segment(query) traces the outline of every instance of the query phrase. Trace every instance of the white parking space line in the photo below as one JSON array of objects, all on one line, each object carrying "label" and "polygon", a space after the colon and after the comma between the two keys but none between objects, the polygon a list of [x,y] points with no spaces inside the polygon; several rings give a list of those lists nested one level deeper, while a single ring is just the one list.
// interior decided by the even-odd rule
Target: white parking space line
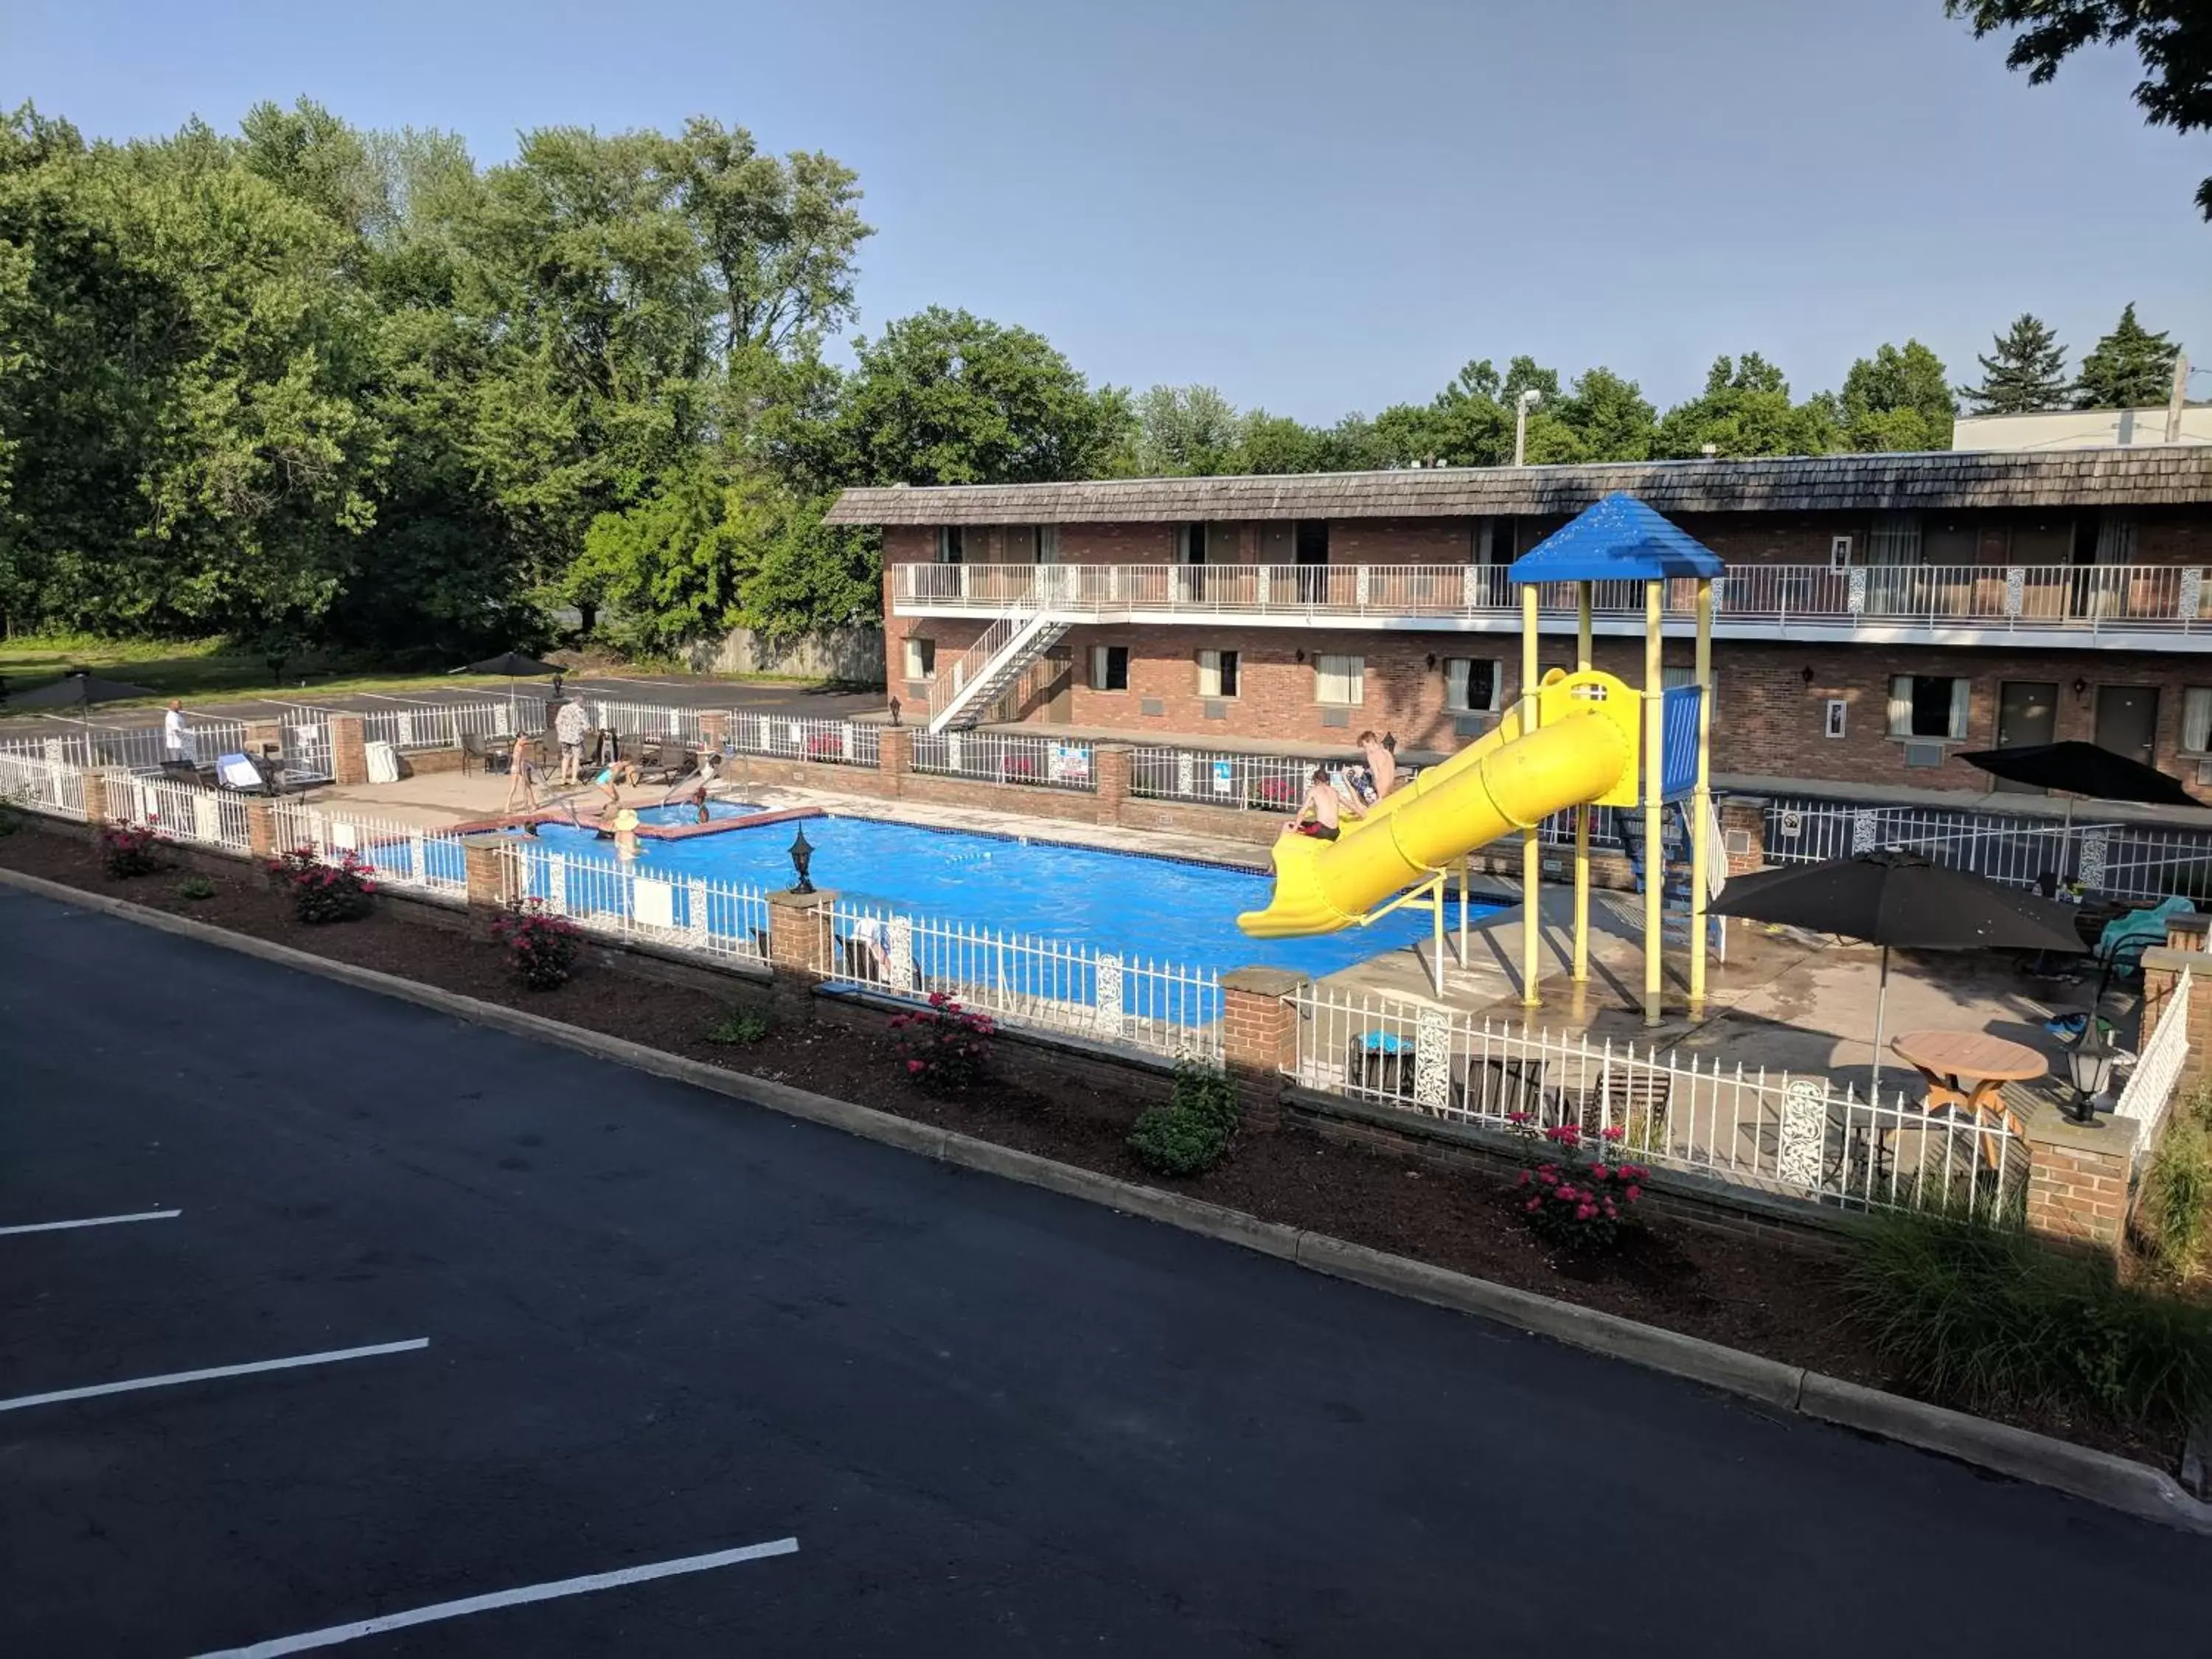
[{"label": "white parking space line", "polygon": [[243,1647],[198,1655],[195,1659],[269,1659],[419,1625],[509,1607],[594,1592],[796,1553],[799,1546],[794,1536],[723,1551],[465,1598],[295,1636],[270,1639]]},{"label": "white parking space line", "polygon": [[425,1338],[145,1377],[0,1400],[0,1412],[214,1379],[348,1361],[423,1349],[429,1346],[429,1339]]},{"label": "white parking space line", "polygon": [[54,1231],[178,1218],[182,1212],[178,1209],[167,1209],[86,1218],[0,1226],[0,1236]]}]

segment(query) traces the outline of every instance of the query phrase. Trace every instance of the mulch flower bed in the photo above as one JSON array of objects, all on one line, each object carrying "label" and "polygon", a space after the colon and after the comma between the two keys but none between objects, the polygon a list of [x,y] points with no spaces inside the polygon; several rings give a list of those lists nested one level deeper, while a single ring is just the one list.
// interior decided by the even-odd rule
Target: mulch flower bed
[{"label": "mulch flower bed", "polygon": [[[182,870],[125,880],[107,877],[91,843],[35,831],[0,837],[0,865],[343,962],[405,977],[976,1137],[1526,1290],[1536,1291],[1875,1387],[1897,1389],[1896,1380],[1850,1322],[1837,1262],[1778,1243],[1718,1234],[1658,1218],[1629,1233],[1615,1253],[1589,1258],[1549,1248],[1522,1225],[1510,1177],[1477,1169],[1437,1166],[1295,1130],[1242,1134],[1227,1161],[1205,1175],[1181,1181],[1148,1174],[1124,1145],[1135,1115],[1166,1097],[1164,1079],[1158,1091],[1073,1088],[1049,1096],[996,1079],[954,1099],[927,1095],[908,1081],[903,1050],[890,1030],[856,1031],[838,1024],[777,1025],[757,1045],[733,1048],[705,1040],[735,1000],[582,963],[568,984],[544,993],[517,986],[496,944],[399,917],[401,901],[384,897],[367,919],[341,925],[303,926],[257,869],[195,863],[215,892],[194,902],[177,893]],[[2022,1425],[2167,1465],[2163,1450],[2135,1445],[2106,1425],[2021,1419]]]}]

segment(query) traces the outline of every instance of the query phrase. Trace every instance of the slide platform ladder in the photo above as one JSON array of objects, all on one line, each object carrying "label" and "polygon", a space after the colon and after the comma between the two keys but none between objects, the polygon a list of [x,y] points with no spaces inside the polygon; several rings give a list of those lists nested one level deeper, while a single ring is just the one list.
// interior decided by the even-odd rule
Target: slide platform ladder
[{"label": "slide platform ladder", "polygon": [[[1665,804],[1659,865],[1664,937],[1668,943],[1686,945],[1689,941],[1692,876],[1689,803],[1674,799]],[[1645,892],[1651,866],[1644,845],[1644,827],[1641,813],[1632,809],[1616,814],[1616,833],[1635,877],[1635,891]],[[1723,917],[1708,917],[1711,945],[1717,960],[1725,961],[1725,927]],[[1725,871],[1725,853],[1717,833],[1708,851],[1715,870]],[[1708,826],[1711,835],[1717,826]]]}]

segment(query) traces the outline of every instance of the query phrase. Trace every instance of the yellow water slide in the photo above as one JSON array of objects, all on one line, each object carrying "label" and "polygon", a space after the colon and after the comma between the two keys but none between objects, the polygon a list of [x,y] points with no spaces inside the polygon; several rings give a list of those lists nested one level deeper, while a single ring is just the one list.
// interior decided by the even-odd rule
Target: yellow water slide
[{"label": "yellow water slide", "polygon": [[1337,842],[1298,836],[1279,839],[1273,853],[1275,887],[1268,907],[1237,917],[1243,933],[1260,939],[1323,934],[1358,924],[1386,901],[1511,830],[1532,826],[1555,811],[1583,805],[1637,805],[1641,697],[1618,678],[1601,672],[1552,671],[1539,688],[1534,729],[1525,732],[1519,703],[1491,732],[1375,805],[1362,819],[1346,819]]}]

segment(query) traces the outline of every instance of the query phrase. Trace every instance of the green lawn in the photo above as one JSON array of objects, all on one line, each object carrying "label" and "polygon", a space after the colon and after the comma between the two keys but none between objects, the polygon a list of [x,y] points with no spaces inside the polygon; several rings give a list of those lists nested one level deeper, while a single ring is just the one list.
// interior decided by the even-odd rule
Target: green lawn
[{"label": "green lawn", "polygon": [[[192,641],[115,641],[79,637],[21,637],[0,642],[0,674],[10,690],[24,690],[82,667],[147,688],[155,696],[144,701],[269,698],[300,700],[315,694],[416,689],[472,684],[506,686],[506,680],[431,673],[379,673],[366,661],[311,659],[288,665],[282,678],[272,676],[267,659],[216,640]],[[120,702],[106,707],[123,708],[133,705]]]}]

